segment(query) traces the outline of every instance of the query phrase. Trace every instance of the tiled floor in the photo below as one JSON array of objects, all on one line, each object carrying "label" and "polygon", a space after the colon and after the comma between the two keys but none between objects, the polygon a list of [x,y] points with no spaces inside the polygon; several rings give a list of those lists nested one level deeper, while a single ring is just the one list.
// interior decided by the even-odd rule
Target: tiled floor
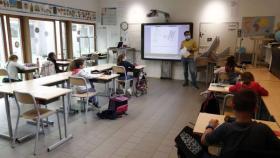
[{"label": "tiled floor", "polygon": [[[50,128],[45,136],[41,135],[39,146],[40,148],[38,157],[64,158],[151,158],[173,158],[177,157],[174,145],[174,138],[182,128],[191,122],[195,122],[203,99],[199,95],[200,91],[190,87],[182,87],[180,81],[176,81],[153,79],[149,79],[149,91],[147,95],[137,97],[132,97],[129,102],[129,108],[128,115],[116,120],[99,120],[96,116],[96,112],[89,112],[87,125],[83,123],[83,114],[78,115],[69,118],[69,131],[73,134],[74,138],[65,144],[50,152],[46,151],[47,147],[53,143],[58,139],[58,131],[56,126]],[[11,148],[9,142],[0,138],[0,151],[1,157],[18,158],[29,158],[34,157],[32,153],[34,145],[34,139],[24,143],[16,145],[15,149]],[[4,106],[0,106],[0,126],[1,130],[6,129]],[[2,98],[0,105],[3,105]],[[22,125],[26,126],[23,120]],[[102,90],[102,86],[98,88]],[[55,103],[60,105],[60,102]]]}]

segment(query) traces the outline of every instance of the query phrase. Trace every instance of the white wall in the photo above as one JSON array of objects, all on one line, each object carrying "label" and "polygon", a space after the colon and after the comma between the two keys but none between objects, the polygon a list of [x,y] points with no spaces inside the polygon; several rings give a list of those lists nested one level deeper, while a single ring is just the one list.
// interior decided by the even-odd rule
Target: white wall
[{"label": "white wall", "polygon": [[[214,0],[99,0],[100,8],[109,7],[116,7],[118,10],[118,24],[123,21],[127,21],[129,23],[128,38],[130,47],[135,47],[138,51],[138,56],[140,59],[141,36],[140,38],[141,32],[140,24],[146,22],[162,22],[165,20],[161,17],[157,18],[145,18],[150,9],[158,9],[170,13],[171,17],[171,22],[194,22],[194,39],[198,41],[199,25],[200,22],[208,22],[215,21],[224,22],[235,21],[240,22],[242,16],[263,16],[268,15],[277,16],[277,20],[279,21],[280,13],[279,11],[280,1],[278,0],[220,0],[220,6],[213,8]],[[100,26],[97,28],[101,30],[102,34],[98,34],[98,38],[106,42],[106,47],[115,46],[119,39],[119,35],[120,29],[118,25],[116,26]],[[154,77],[160,77],[160,61],[143,61],[139,59],[138,63],[142,63],[148,65],[146,70],[149,76]],[[174,64],[173,75],[173,79],[183,79],[183,76],[181,64],[179,62]],[[97,48],[104,50],[104,44],[102,47]],[[220,11],[220,10],[224,10],[224,14]],[[209,5],[213,7],[209,8]],[[104,33],[108,33],[105,36]]]}]

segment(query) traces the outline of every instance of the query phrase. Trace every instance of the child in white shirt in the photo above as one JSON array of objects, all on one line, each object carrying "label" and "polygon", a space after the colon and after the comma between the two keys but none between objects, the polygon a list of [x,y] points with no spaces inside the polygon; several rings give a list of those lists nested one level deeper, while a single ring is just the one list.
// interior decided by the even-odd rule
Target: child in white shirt
[{"label": "child in white shirt", "polygon": [[9,77],[12,82],[21,81],[21,78],[20,80],[18,76],[18,72],[19,70],[23,70],[25,69],[24,65],[22,65],[17,62],[18,60],[18,59],[17,55],[12,55],[9,57],[9,61],[7,63],[6,68],[9,74]]},{"label": "child in white shirt", "polygon": [[[88,80],[93,78],[91,74],[83,69],[84,67],[84,62],[86,62],[82,59],[76,59],[78,60],[74,60],[73,67],[71,71],[72,71],[72,76],[77,77],[83,77],[86,81],[87,87],[83,86],[79,86],[75,87],[77,92],[77,93],[94,92],[96,91],[92,82],[91,82]],[[98,102],[96,97],[94,96],[89,98],[89,102],[91,102],[95,105],[94,106],[98,107]]]}]

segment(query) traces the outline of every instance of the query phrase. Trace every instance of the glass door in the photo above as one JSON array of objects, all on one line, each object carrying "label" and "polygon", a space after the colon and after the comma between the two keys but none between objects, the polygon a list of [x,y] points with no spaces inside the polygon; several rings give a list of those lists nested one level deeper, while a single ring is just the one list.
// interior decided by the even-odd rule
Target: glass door
[{"label": "glass door", "polygon": [[16,17],[8,17],[7,15],[8,34],[9,40],[9,44],[10,54],[13,54],[18,56],[18,62],[20,63],[24,63],[23,53],[23,49],[22,44],[23,46],[22,40],[21,27],[21,23],[20,18]]},{"label": "glass door", "polygon": [[40,20],[35,20],[31,19],[29,20],[30,36],[31,42],[32,62],[35,63],[36,63],[38,58],[40,64],[46,60],[49,53],[52,52],[56,52],[55,41],[55,28],[54,21]]}]

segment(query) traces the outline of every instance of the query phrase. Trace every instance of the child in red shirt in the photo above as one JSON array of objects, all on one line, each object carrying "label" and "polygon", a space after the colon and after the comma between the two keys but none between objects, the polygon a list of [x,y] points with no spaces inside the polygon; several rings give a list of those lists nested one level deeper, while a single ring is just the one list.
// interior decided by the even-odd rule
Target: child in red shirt
[{"label": "child in red shirt", "polygon": [[257,95],[262,96],[268,96],[268,91],[264,88],[258,83],[254,81],[254,77],[252,73],[248,72],[244,72],[246,73],[241,74],[241,82],[236,83],[236,85],[230,87],[229,90],[231,92],[238,92],[243,89],[248,89],[254,91]]}]

